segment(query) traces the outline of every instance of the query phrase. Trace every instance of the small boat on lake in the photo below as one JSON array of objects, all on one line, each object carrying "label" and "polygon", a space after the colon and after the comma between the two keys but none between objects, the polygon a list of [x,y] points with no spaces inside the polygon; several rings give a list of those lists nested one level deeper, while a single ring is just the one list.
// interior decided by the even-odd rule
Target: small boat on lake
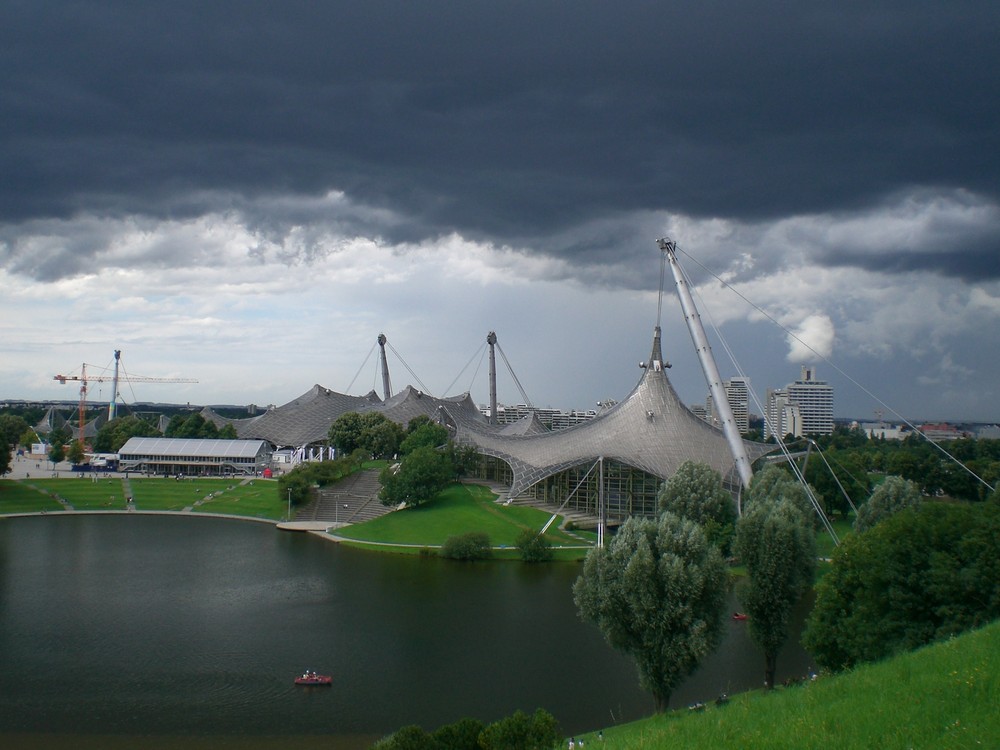
[{"label": "small boat on lake", "polygon": [[314,671],[310,670],[306,670],[300,676],[296,677],[294,681],[296,685],[313,686],[327,686],[332,685],[332,676],[318,674]]},{"label": "small boat on lake", "polygon": [[744,613],[738,612],[734,612],[731,619],[735,621],[744,621],[748,619],[748,615]]}]

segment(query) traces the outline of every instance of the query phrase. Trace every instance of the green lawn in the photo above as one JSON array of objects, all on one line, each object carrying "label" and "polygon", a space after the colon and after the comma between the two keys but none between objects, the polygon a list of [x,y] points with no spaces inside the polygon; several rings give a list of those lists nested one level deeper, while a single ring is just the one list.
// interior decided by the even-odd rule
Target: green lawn
[{"label": "green lawn", "polygon": [[[174,479],[134,477],[129,479],[135,510],[140,511],[181,511],[190,507],[196,512],[239,515],[278,520],[283,519],[286,506],[278,495],[276,481],[256,479],[241,485],[241,478]],[[122,478],[94,478],[85,474],[80,477],[13,480],[0,480],[0,514],[65,510],[64,506],[57,501],[56,496],[63,498],[75,510],[127,510]]]},{"label": "green lawn", "polygon": [[223,491],[239,483],[240,479],[204,479],[194,478],[181,480],[158,477],[129,479],[136,510],[155,510],[178,511],[191,506],[211,494]]},{"label": "green lawn", "polygon": [[126,504],[121,480],[117,478],[99,478],[95,479],[90,475],[82,474],[70,478],[24,479],[21,483],[47,490],[54,495],[58,495],[68,502],[74,510],[125,510]]},{"label": "green lawn", "polygon": [[63,510],[63,506],[52,497],[30,486],[35,480],[20,481],[10,480],[0,480],[0,514],[50,512]]},{"label": "green lawn", "polygon": [[[796,687],[776,690],[770,694],[755,692],[738,695],[722,706],[710,705],[700,712],[683,709],[617,727],[605,728],[603,748],[610,750],[697,749],[708,748],[848,750],[874,748],[878,750],[996,748],[1000,746],[1000,621],[985,628],[878,664],[864,666],[838,676],[820,678]],[[595,730],[583,736],[591,747],[599,746]]]},{"label": "green lawn", "polygon": [[[423,547],[441,546],[449,537],[472,532],[485,532],[495,547],[513,547],[517,537],[524,529],[540,530],[550,518],[550,514],[530,507],[496,505],[495,496],[488,488],[479,485],[453,484],[432,500],[417,507],[394,512],[368,522],[344,528],[337,532],[338,536],[361,542],[410,545],[412,553]],[[559,519],[555,520],[545,536],[554,547],[579,547],[587,543],[558,529]],[[579,558],[586,550],[574,549],[568,557]],[[514,549],[509,556],[518,557]]]},{"label": "green lawn", "polygon": [[228,487],[223,490],[216,490],[211,498],[204,500],[202,504],[195,508],[194,512],[238,515],[265,518],[272,520],[284,520],[286,512],[286,504],[278,493],[278,485],[276,480],[254,479],[244,484],[230,482]]}]

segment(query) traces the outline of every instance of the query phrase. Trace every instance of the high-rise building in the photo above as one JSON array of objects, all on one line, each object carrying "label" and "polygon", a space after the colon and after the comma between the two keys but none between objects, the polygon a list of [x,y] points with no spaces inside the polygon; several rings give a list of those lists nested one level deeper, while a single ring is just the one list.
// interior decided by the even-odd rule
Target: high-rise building
[{"label": "high-rise building", "polygon": [[[723,387],[732,412],[735,424],[739,433],[746,433],[749,429],[749,379],[745,377],[735,377],[723,382]],[[714,407],[711,394],[706,397],[706,420],[718,427],[721,423]]]},{"label": "high-rise building", "polygon": [[823,434],[831,434],[833,430],[833,388],[828,382],[815,379],[815,368],[803,366],[801,372],[801,378],[782,389],[769,389],[767,393],[767,402],[765,428],[765,439],[773,434],[784,436],[790,434],[797,436]]},{"label": "high-rise building", "polygon": [[765,441],[773,435],[783,438],[788,435],[802,436],[802,424],[798,405],[790,401],[786,389],[768,389],[766,394],[764,436]]}]

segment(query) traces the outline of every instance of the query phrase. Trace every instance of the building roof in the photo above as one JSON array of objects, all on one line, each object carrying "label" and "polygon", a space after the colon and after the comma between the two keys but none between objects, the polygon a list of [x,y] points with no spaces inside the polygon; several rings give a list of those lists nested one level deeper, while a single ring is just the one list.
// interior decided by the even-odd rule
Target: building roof
[{"label": "building roof", "polygon": [[[538,482],[572,467],[592,464],[602,457],[635,467],[665,480],[674,474],[682,463],[689,460],[710,465],[732,487],[739,483],[735,462],[723,432],[694,415],[680,400],[670,383],[662,363],[659,333],[656,329],[650,362],[635,389],[622,401],[587,422],[552,432],[512,435],[459,419],[454,421],[459,442],[475,446],[480,452],[503,460],[511,466],[513,473],[510,495],[516,496]],[[773,445],[743,441],[751,461],[774,449]]]},{"label": "building roof", "polygon": [[130,456],[158,456],[162,457],[175,456],[191,457],[195,459],[212,457],[231,458],[251,458],[270,451],[268,444],[261,440],[235,440],[171,438],[131,437],[119,451],[119,456],[124,459]]},{"label": "building roof", "polygon": [[[547,430],[533,413],[509,425],[491,425],[467,393],[449,399],[431,396],[409,386],[383,402],[373,391],[362,397],[348,396],[317,385],[297,399],[254,418],[230,420],[206,410],[201,413],[218,425],[233,424],[240,438],[256,438],[280,446],[300,446],[327,440],[330,424],[347,412],[379,412],[405,427],[414,417],[425,415],[451,428],[458,443],[475,447],[480,453],[501,459],[510,465],[514,474],[510,494],[518,495],[539,481],[573,467],[589,465],[604,457],[639,469],[665,480],[672,476],[685,460],[711,465],[731,487],[740,484],[733,457],[723,431],[693,414],[679,399],[668,378],[661,351],[659,328],[655,330],[651,362],[628,397],[585,422],[555,431]],[[774,449],[773,445],[743,441],[751,461]]]},{"label": "building roof", "polygon": [[345,413],[360,411],[371,404],[380,402],[374,390],[365,396],[352,396],[336,392],[316,384],[309,391],[281,406],[271,408],[261,415],[244,419],[229,419],[222,417],[207,407],[200,413],[219,427],[232,423],[239,438],[266,440],[276,446],[292,446],[296,447],[326,440],[331,424]]},{"label": "building roof", "polygon": [[486,422],[468,393],[454,397],[442,398],[431,396],[409,386],[384,402],[372,391],[364,396],[352,396],[334,391],[317,384],[304,394],[282,406],[272,408],[260,416],[243,419],[230,419],[220,416],[207,407],[200,414],[219,427],[232,423],[239,438],[265,440],[276,446],[297,447],[327,441],[330,427],[343,414],[352,412],[361,413],[376,411],[405,427],[415,417],[424,415],[436,420],[442,407],[446,406],[454,414],[481,422]]}]

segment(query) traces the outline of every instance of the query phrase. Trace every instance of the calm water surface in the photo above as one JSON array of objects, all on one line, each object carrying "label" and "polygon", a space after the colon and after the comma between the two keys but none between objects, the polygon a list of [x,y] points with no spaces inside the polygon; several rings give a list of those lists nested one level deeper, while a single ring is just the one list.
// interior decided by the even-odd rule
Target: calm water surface
[{"label": "calm water surface", "polygon": [[[489,722],[518,710],[550,710],[568,733],[579,733],[649,714],[652,699],[638,687],[634,666],[607,646],[597,630],[578,619],[570,589],[580,569],[575,563],[532,566],[516,563],[468,564],[355,551],[309,535],[278,531],[267,525],[203,517],[114,515],[14,518],[0,522],[0,747],[130,747],[140,738],[145,748],[214,747],[279,748],[300,746],[305,735],[314,747],[361,748],[400,726],[415,723],[431,729],[469,715]],[[720,651],[675,694],[674,706],[760,685],[763,662],[746,637],[744,624],[734,623]],[[291,679],[305,667],[335,675],[333,688],[299,688]],[[808,656],[794,645],[779,660],[779,677],[807,672]]]}]

